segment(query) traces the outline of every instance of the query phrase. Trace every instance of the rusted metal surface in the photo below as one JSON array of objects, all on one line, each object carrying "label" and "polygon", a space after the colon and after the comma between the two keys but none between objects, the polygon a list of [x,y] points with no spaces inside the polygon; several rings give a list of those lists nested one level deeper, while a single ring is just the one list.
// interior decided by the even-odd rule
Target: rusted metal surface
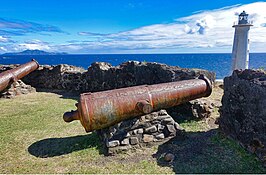
[{"label": "rusted metal surface", "polygon": [[27,63],[23,64],[16,68],[9,70],[6,71],[1,73],[0,76],[0,92],[2,91],[14,82],[22,78],[38,68],[39,66],[38,62],[37,61],[33,59],[33,60]]},{"label": "rusted metal surface", "polygon": [[76,111],[66,112],[63,117],[66,122],[70,122],[74,120],[79,120],[87,132],[111,126],[119,122],[130,118],[139,116],[161,109],[172,107],[188,101],[202,97],[208,97],[211,93],[212,89],[210,81],[205,76],[201,76],[197,79],[152,85],[147,85],[125,88],[93,93],[85,93],[80,95],[80,99]]},{"label": "rusted metal surface", "polygon": [[153,109],[151,103],[147,100],[143,100],[139,101],[136,105],[136,106],[140,112],[143,112],[145,114],[151,113]]}]

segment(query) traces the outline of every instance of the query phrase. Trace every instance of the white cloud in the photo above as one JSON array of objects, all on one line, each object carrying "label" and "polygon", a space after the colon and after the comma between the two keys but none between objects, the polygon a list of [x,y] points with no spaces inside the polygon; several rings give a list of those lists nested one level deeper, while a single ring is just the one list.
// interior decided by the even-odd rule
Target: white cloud
[{"label": "white cloud", "polygon": [[1,46],[0,49],[2,51],[7,52],[7,49],[6,48]]},{"label": "white cloud", "polygon": [[28,40],[24,42],[19,44],[20,43],[8,44],[4,45],[0,45],[0,53],[11,52],[19,52],[28,49],[32,50],[39,49],[37,50],[51,51],[55,51],[49,43],[45,42],[42,41],[37,39],[32,39],[34,40]]},{"label": "white cloud", "polygon": [[[11,43],[3,45],[0,45],[0,53],[13,52],[19,52],[27,49],[34,50],[36,49],[41,50],[50,51],[54,51],[49,43],[41,41],[42,40],[35,39],[31,39],[33,40],[28,40],[23,42],[23,43]],[[0,38],[1,40],[1,36]]]},{"label": "white cloud", "polygon": [[0,42],[9,42],[10,41],[9,38],[2,36],[0,36]]},{"label": "white cloud", "polygon": [[18,45],[21,51],[22,50],[28,49],[33,50],[37,49],[40,50],[50,50],[50,47],[45,45],[33,44],[20,44]]},{"label": "white cloud", "polygon": [[[264,47],[266,43],[266,2],[258,2],[256,3],[227,7],[219,9],[199,12],[190,16],[177,19],[173,23],[165,24],[157,24],[143,27],[128,31],[105,35],[99,38],[99,41],[89,43],[84,48],[97,49],[101,50],[106,49],[130,50],[149,49],[168,49],[177,50],[182,52],[182,48],[186,52],[188,50],[193,52],[193,50],[199,51],[198,48],[203,52],[206,50],[210,51],[211,49],[215,52],[216,51],[231,52],[231,48],[233,40],[234,30],[232,26],[237,20],[237,15],[244,10],[249,13],[249,17],[254,26],[250,29],[251,51],[256,51],[256,49]],[[93,33],[91,33],[90,37],[92,37]]]},{"label": "white cloud", "polygon": [[18,44],[18,48],[16,49],[21,50],[29,49],[31,50],[35,50],[35,49],[48,51],[51,50],[49,43],[45,42],[42,41],[37,39],[32,39],[34,40],[25,41],[24,43],[20,44]]}]

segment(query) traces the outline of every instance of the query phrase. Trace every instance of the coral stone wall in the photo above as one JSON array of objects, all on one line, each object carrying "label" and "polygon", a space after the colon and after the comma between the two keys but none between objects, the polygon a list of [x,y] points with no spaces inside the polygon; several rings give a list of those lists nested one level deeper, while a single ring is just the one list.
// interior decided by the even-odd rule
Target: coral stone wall
[{"label": "coral stone wall", "polygon": [[245,147],[250,151],[258,155],[258,157],[266,163],[266,75],[263,71],[246,70],[242,71],[234,71],[232,76],[224,78],[224,95],[222,99],[221,117],[219,121],[220,129],[226,134],[237,140]]},{"label": "coral stone wall", "polygon": [[154,63],[143,63],[134,61],[130,61],[122,64],[118,66],[112,66],[108,63],[100,62],[93,63],[88,69],[87,71],[81,68],[76,67],[67,65],[49,66],[42,66],[37,70],[33,72],[24,78],[23,79],[24,82],[33,86],[37,88],[52,89],[56,89],[69,91],[81,93],[82,92],[93,92],[118,88],[147,84],[154,84],[174,81],[192,79],[197,77],[201,74],[203,74],[209,78],[213,82],[215,79],[215,73],[206,70],[196,69],[186,69],[180,68],[176,66],[169,66],[164,64]]}]

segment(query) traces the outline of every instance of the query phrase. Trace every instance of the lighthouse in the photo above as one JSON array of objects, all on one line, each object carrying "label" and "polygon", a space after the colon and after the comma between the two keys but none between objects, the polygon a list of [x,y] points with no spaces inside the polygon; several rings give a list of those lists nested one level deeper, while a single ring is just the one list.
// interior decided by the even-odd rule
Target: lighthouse
[{"label": "lighthouse", "polygon": [[232,71],[238,69],[248,69],[249,63],[249,40],[248,35],[250,27],[253,26],[253,25],[249,23],[248,19],[248,15],[244,10],[243,12],[239,14],[238,23],[238,24],[232,26],[235,28],[234,40],[232,52]]}]

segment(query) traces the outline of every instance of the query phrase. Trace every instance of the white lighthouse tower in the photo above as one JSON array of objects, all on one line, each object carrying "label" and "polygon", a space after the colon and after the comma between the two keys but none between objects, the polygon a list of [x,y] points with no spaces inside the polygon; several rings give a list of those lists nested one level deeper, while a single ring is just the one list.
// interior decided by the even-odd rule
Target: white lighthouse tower
[{"label": "white lighthouse tower", "polygon": [[249,42],[248,33],[251,26],[254,26],[248,22],[248,14],[244,11],[239,15],[238,24],[232,26],[235,28],[234,40],[232,54],[232,62],[233,60],[232,67],[232,71],[238,69],[248,69],[249,63]]}]

